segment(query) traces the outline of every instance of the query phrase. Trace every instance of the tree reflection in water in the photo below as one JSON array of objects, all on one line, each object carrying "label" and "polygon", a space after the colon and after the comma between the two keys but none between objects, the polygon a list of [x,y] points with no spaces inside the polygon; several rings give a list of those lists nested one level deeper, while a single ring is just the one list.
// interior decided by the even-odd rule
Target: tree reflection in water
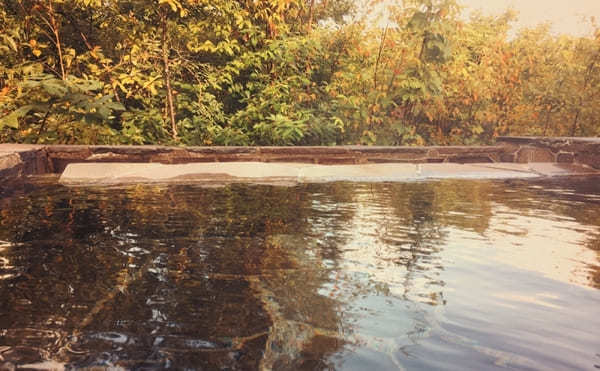
[{"label": "tree reflection in water", "polygon": [[[600,267],[598,254],[600,189],[594,180],[571,179],[567,181],[456,181],[374,184],[333,183],[286,187],[239,185],[210,188],[192,185],[67,188],[46,181],[14,187],[0,198],[0,364],[38,365],[50,361],[75,367],[118,366],[128,368],[339,369],[439,367],[445,359],[467,368],[502,363],[518,367],[544,367],[556,361],[561,347],[542,344],[540,354],[501,343],[512,335],[496,321],[516,309],[527,316],[543,306],[553,311],[542,316],[548,324],[569,314],[568,305],[589,306],[599,300]],[[564,340],[564,347],[578,347],[582,363],[595,342],[590,334]],[[578,314],[583,329],[599,327],[589,309]],[[547,333],[535,322],[523,343],[537,341]],[[536,260],[550,240],[556,242],[556,254]],[[514,287],[507,276],[527,280]],[[577,290],[590,290],[587,296],[573,296]],[[477,329],[469,323],[482,323]]]}]

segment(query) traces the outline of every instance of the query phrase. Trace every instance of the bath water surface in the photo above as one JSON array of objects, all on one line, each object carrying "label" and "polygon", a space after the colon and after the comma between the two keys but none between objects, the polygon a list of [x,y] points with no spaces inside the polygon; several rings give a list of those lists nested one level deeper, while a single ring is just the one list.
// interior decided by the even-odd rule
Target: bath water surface
[{"label": "bath water surface", "polygon": [[234,184],[214,189],[197,185],[136,185],[116,187],[63,187],[53,178],[42,177],[0,189],[0,368],[54,368],[288,370],[468,370],[508,369],[531,370],[600,369],[600,178],[482,181],[471,180],[400,183],[343,183],[309,184],[287,187]]}]

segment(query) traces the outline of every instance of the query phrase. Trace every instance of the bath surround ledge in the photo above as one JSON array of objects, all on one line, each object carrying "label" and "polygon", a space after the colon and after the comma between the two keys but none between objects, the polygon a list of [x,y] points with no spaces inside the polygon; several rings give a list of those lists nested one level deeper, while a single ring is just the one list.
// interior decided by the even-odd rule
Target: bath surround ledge
[{"label": "bath surround ledge", "polygon": [[15,144],[0,144],[0,180],[14,179],[27,175],[62,173],[67,165],[74,163],[100,163],[105,162],[177,164],[227,162],[269,162],[332,165],[352,164],[357,165],[391,163],[456,163],[460,164],[527,163],[543,163],[576,164],[600,170],[600,138],[532,137],[500,137],[494,146],[441,146],[419,147],[342,146],[324,147],[182,147],[146,146],[35,145]]}]

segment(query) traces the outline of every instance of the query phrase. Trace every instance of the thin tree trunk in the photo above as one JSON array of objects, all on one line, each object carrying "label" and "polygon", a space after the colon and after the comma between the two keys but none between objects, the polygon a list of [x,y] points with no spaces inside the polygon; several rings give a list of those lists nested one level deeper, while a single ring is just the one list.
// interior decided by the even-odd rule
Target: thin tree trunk
[{"label": "thin tree trunk", "polygon": [[573,124],[571,130],[570,136],[573,137],[576,135],[577,127],[579,118],[581,111],[581,110],[579,107],[575,116]]},{"label": "thin tree trunk", "polygon": [[595,65],[596,61],[594,59],[587,68],[584,77],[584,81],[583,88],[580,94],[579,100],[579,104],[571,129],[571,136],[575,136],[578,127],[578,123],[580,116],[581,112],[581,108],[583,104],[583,95],[586,94],[587,89],[590,77]]},{"label": "thin tree trunk", "polygon": [[59,62],[61,71],[61,79],[66,81],[66,76],[63,57],[59,31],[58,25],[56,21],[52,3],[52,0],[48,0],[48,14],[51,27],[51,31],[53,32],[55,39],[59,58]]},{"label": "thin tree trunk", "polygon": [[312,29],[312,25],[314,14],[314,6],[315,0],[310,0],[309,11],[307,26],[308,31],[311,31]]},{"label": "thin tree trunk", "polygon": [[383,32],[381,42],[380,40],[380,45],[376,62],[374,73],[374,89],[377,89],[377,77],[378,69],[382,54],[384,48],[384,44],[385,42],[388,29],[388,25],[387,24]]},{"label": "thin tree trunk", "polygon": [[545,124],[544,125],[543,136],[547,136],[548,128],[549,130],[550,119],[552,107],[547,111],[547,112]]},{"label": "thin tree trunk", "polygon": [[172,133],[172,137],[176,140],[178,135],[175,117],[175,111],[173,99],[173,93],[171,85],[169,66],[169,50],[167,36],[167,16],[165,11],[161,16],[162,20],[162,56],[164,72],[163,75],[165,81],[167,100],[168,113],[171,124]]},{"label": "thin tree trunk", "polygon": [[428,39],[424,36],[422,41],[421,44],[421,48],[420,50],[418,59],[422,62],[423,61],[423,57],[427,40]]},{"label": "thin tree trunk", "polygon": [[390,93],[394,83],[397,76],[398,75],[396,71],[402,66],[404,65],[404,52],[402,52],[401,58],[397,60],[393,68],[391,77],[387,87],[387,91],[386,94]]}]

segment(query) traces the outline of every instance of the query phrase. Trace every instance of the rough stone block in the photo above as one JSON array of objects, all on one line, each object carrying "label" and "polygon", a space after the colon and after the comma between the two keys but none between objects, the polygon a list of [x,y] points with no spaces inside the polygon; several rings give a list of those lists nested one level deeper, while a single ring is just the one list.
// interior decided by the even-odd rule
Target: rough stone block
[{"label": "rough stone block", "polygon": [[360,163],[360,158],[356,157],[352,157],[347,156],[343,157],[324,157],[316,158],[314,163],[330,165],[339,164],[355,164]]},{"label": "rough stone block", "polygon": [[432,149],[430,149],[427,153],[427,157],[430,158],[436,158],[440,157],[440,154],[438,150],[434,148]]},{"label": "rough stone block", "polygon": [[500,162],[506,162],[511,163],[516,162],[515,160],[516,156],[515,153],[502,153],[500,156]]},{"label": "rough stone block", "polygon": [[15,148],[15,152],[10,152],[0,151],[0,180],[5,181],[13,178],[17,178],[24,175],[39,174],[47,173],[50,170],[46,160],[46,153],[41,147],[27,146],[25,150],[22,148]]},{"label": "rough stone block", "polygon": [[289,146],[291,147],[259,147],[259,152],[262,154],[294,155],[323,155],[325,156],[339,154],[346,154],[350,151],[345,147],[326,147],[304,146],[299,146],[295,147]]},{"label": "rough stone block", "polygon": [[421,162],[429,157],[425,152],[415,151],[408,151],[406,152],[400,152],[392,153],[394,152],[384,153],[374,153],[370,152],[366,153],[355,153],[354,155],[359,158],[365,159],[365,161],[372,162],[394,162],[392,161],[401,162]]},{"label": "rough stone block", "polygon": [[575,157],[575,162],[582,164],[584,164],[592,167],[596,169],[600,169],[600,153],[595,153],[585,152],[583,153],[577,153]]},{"label": "rough stone block", "polygon": [[467,163],[490,163],[495,162],[490,159],[489,156],[476,153],[470,154],[466,153],[446,157],[446,162],[466,164]]},{"label": "rough stone block", "polygon": [[21,158],[18,154],[14,153],[9,153],[5,154],[0,154],[0,170],[7,170],[22,164]]},{"label": "rough stone block", "polygon": [[436,150],[439,154],[443,155],[476,154],[485,154],[501,152],[504,150],[501,146],[451,146],[443,147],[437,146],[435,147],[431,147],[430,151]]},{"label": "rough stone block", "polygon": [[543,148],[531,147],[527,146],[523,146],[516,154],[516,161],[514,161],[518,163],[539,162],[555,162],[555,157],[550,150]]},{"label": "rough stone block", "polygon": [[[265,162],[279,162],[302,163],[310,163],[308,164],[316,163],[317,159],[313,156],[300,155],[296,156],[290,155],[285,156],[263,156],[262,159]],[[259,160],[261,159],[256,159]]]},{"label": "rough stone block", "polygon": [[246,154],[255,153],[259,153],[259,147],[248,147],[244,146],[236,147],[214,146],[216,147],[184,147],[188,152],[196,154],[214,155],[227,154],[233,154],[248,153]]},{"label": "rough stone block", "polygon": [[220,155],[215,158],[217,158],[217,162],[230,162],[251,161],[260,161],[260,157],[258,155],[254,154],[246,154],[242,153],[240,154],[232,154]]},{"label": "rough stone block", "polygon": [[575,161],[575,157],[573,153],[561,152],[560,151],[557,155],[557,162],[560,163],[572,163]]},{"label": "rough stone block", "polygon": [[95,153],[91,155],[84,160],[94,162],[135,162],[137,156],[130,154],[123,154],[111,152],[103,152],[101,153]]},{"label": "rough stone block", "polygon": [[429,147],[409,147],[403,146],[399,147],[385,146],[347,146],[345,147],[350,153],[362,154],[371,156],[376,155],[403,156],[426,155],[429,150]]},{"label": "rough stone block", "polygon": [[390,156],[367,156],[369,157],[364,157],[360,159],[360,163],[370,163],[375,164],[382,163],[380,164],[387,163],[421,163],[426,162],[427,158],[425,157],[408,157],[400,156],[402,157]]}]

